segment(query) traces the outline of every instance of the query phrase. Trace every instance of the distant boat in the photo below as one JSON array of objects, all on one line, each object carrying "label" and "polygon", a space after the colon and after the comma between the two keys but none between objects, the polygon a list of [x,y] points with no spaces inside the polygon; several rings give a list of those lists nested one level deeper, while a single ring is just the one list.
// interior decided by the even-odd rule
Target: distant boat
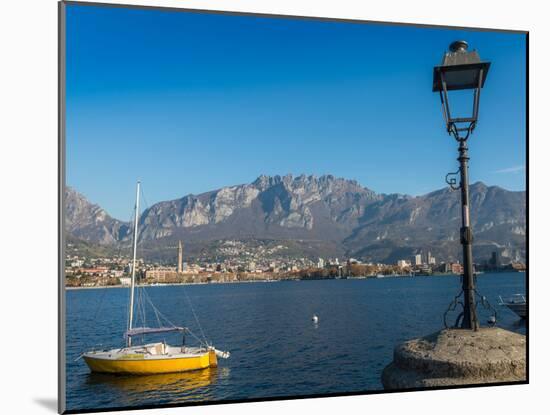
[{"label": "distant boat", "polygon": [[[185,345],[185,334],[191,332],[188,328],[171,325],[164,327],[134,327],[134,307],[136,258],[137,245],[139,206],[139,194],[140,184],[138,181],[137,188],[135,210],[135,217],[133,241],[133,254],[132,273],[130,291],[130,306],[128,312],[128,328],[124,335],[126,345],[120,348],[98,351],[89,351],[82,354],[84,360],[92,372],[115,374],[147,375],[191,371],[217,366],[217,357],[228,358],[230,354],[216,349],[204,339],[198,347],[189,347]],[[179,332],[183,336],[182,344],[178,346],[171,346],[163,342],[152,343],[132,346],[132,339],[137,336],[141,337],[150,334],[170,333]],[[160,317],[164,317],[148,299],[155,312],[160,325]],[[145,291],[141,297],[148,298]],[[168,319],[162,318],[168,323]],[[139,303],[137,309],[140,310]]]},{"label": "distant boat", "polygon": [[504,300],[499,295],[499,305],[504,306],[508,308],[520,317],[520,318],[525,319],[527,315],[527,302],[525,296],[522,294],[516,294]]}]

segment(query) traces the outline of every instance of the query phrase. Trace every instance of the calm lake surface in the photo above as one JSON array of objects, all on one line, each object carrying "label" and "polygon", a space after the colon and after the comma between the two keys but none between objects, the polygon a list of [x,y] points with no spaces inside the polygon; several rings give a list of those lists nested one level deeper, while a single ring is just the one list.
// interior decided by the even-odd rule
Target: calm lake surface
[{"label": "calm lake surface", "polygon": [[[397,277],[378,279],[281,282],[146,287],[147,293],[159,310],[174,324],[188,327],[195,333],[200,333],[189,305],[191,302],[207,338],[219,349],[231,351],[229,360],[219,359],[219,368],[180,374],[139,377],[91,374],[83,360],[74,361],[84,350],[122,347],[127,315],[128,289],[118,288],[67,291],[67,409],[81,409],[207,401],[369,391],[382,389],[380,378],[382,370],[392,359],[393,346],[402,341],[434,332],[443,327],[442,316],[448,305],[460,289],[460,277],[445,276],[441,277]],[[487,297],[498,312],[499,326],[525,335],[525,324],[509,310],[498,306],[498,297],[525,292],[525,273],[520,273],[481,274],[477,280],[479,292]],[[168,343],[177,344],[182,340],[177,336],[148,338],[152,342],[165,338]],[[484,325],[489,315],[480,311],[480,320]],[[314,313],[320,317],[316,326],[311,319]],[[152,326],[156,319],[151,315],[148,320]]]}]

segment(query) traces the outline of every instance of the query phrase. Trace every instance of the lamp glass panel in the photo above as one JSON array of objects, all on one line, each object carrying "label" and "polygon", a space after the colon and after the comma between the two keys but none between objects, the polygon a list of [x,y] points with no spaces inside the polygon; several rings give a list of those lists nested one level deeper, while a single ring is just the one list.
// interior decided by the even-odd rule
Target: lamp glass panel
[{"label": "lamp glass panel", "polygon": [[460,90],[448,91],[448,97],[450,110],[452,118],[461,118],[472,117],[473,115],[474,91],[471,89],[464,89]]},{"label": "lamp glass panel", "polygon": [[469,69],[457,71],[450,70],[445,72],[445,77],[447,84],[449,90],[469,88],[474,88],[477,84],[479,79],[479,75],[480,71],[476,68]]}]

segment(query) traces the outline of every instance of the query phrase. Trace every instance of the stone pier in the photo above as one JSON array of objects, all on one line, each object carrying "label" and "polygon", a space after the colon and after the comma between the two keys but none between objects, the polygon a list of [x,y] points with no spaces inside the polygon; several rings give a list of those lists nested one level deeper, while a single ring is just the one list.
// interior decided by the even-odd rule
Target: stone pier
[{"label": "stone pier", "polygon": [[394,349],[394,360],[382,372],[382,383],[385,389],[403,389],[506,382],[526,381],[526,336],[497,328],[481,328],[477,331],[458,329],[446,329],[428,336],[404,342]]}]

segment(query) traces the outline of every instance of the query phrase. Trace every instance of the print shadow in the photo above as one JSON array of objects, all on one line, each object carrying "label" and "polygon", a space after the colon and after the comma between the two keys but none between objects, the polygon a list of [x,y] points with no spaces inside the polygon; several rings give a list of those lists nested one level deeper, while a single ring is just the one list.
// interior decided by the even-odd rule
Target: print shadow
[{"label": "print shadow", "polygon": [[57,399],[53,398],[36,398],[35,397],[34,402],[52,412],[57,413]]}]

